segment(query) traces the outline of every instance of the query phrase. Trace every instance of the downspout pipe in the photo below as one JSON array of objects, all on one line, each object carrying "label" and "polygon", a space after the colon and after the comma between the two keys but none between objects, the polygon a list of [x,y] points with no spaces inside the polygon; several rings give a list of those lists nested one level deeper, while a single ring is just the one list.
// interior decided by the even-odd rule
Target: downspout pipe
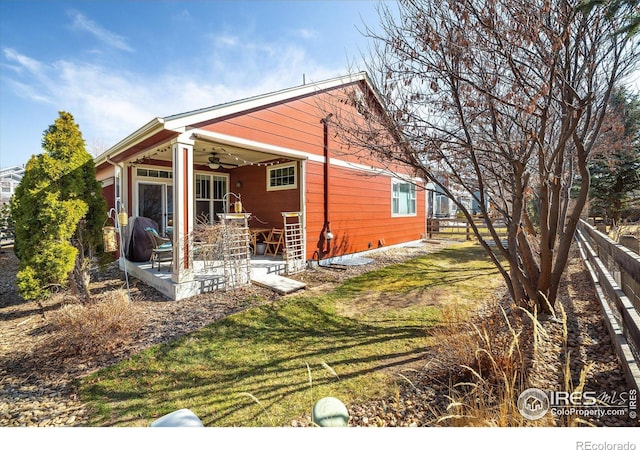
[{"label": "downspout pipe", "polygon": [[[333,238],[333,234],[330,229],[329,200],[330,190],[329,186],[330,168],[329,143],[329,123],[333,114],[330,113],[324,118],[319,121],[323,124],[323,149],[325,165],[324,166],[324,238],[328,245]],[[327,247],[327,254],[329,250]]]}]

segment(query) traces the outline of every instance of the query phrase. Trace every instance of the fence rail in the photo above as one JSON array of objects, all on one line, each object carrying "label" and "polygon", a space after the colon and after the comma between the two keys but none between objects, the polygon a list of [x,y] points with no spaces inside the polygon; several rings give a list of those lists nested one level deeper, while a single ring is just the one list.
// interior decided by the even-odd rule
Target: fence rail
[{"label": "fence rail", "polygon": [[640,257],[621,245],[616,243],[587,223],[582,220],[578,226],[576,236],[580,253],[592,277],[606,324],[627,379],[632,387],[636,389],[640,388],[640,307],[639,289],[640,283]]},{"label": "fence rail", "polygon": [[[444,238],[456,240],[476,240],[471,224],[463,219],[434,219],[427,220],[427,233],[429,238]],[[484,219],[475,219],[473,222],[479,230],[481,235],[484,240],[489,241],[493,239],[491,235]],[[507,235],[506,225],[500,221],[492,221],[493,225],[502,240],[506,239]]]},{"label": "fence rail", "polygon": [[14,241],[14,236],[13,231],[12,229],[4,228],[0,228],[0,250],[1,250],[6,247],[13,245]]}]

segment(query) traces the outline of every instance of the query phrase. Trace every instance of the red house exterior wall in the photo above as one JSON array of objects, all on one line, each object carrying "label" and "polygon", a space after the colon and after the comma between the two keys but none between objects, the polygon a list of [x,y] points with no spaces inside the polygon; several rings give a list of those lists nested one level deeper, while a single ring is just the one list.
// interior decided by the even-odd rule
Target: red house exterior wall
[{"label": "red house exterior wall", "polygon": [[[282,223],[281,211],[304,211],[307,235],[307,259],[320,259],[418,239],[425,232],[426,196],[424,190],[416,189],[416,214],[412,216],[392,217],[392,176],[387,174],[373,175],[371,168],[384,169],[386,165],[361,150],[356,153],[340,142],[329,119],[326,140],[330,160],[328,206],[325,212],[325,125],[322,121],[330,110],[340,115],[362,121],[366,120],[345,100],[344,89],[369,89],[363,81],[357,81],[331,90],[318,92],[216,118],[206,122],[192,124],[187,128],[198,129],[299,152],[301,161],[297,161],[298,186],[294,189],[271,191],[266,190],[267,167],[261,166],[244,166],[228,170],[230,178],[229,190],[242,196],[243,208],[255,217],[249,224],[254,227],[280,227]],[[328,218],[334,238],[331,242],[324,241],[325,213]],[[129,184],[127,203],[132,206],[132,168],[127,167]],[[173,134],[163,131],[157,141],[169,139]],[[134,154],[133,148],[117,160]],[[140,147],[157,139],[148,138]],[[208,170],[207,166],[198,166],[198,170]],[[275,155],[274,159],[285,160]],[[301,205],[301,198],[306,201]]]},{"label": "red house exterior wall", "polygon": [[[103,186],[102,190],[102,194],[106,201],[108,209],[115,208],[115,185],[116,184],[112,183],[106,186]],[[113,179],[113,177],[109,178]]]},{"label": "red house exterior wall", "polygon": [[[266,191],[266,181],[267,168],[256,166],[243,166],[230,171],[230,191],[240,194],[244,210],[252,213],[252,218],[249,223],[251,227],[282,228],[283,224],[282,211],[300,211],[300,183],[298,178],[298,188],[276,191]],[[239,188],[235,185],[238,181],[243,185]],[[236,200],[232,197],[232,201]]]}]

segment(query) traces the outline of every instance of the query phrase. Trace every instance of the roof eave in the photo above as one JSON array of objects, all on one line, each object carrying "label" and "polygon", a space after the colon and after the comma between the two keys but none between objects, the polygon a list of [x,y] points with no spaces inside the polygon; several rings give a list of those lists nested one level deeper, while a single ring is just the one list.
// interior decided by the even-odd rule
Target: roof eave
[{"label": "roof eave", "polygon": [[95,166],[97,167],[120,154],[138,143],[164,129],[165,129],[165,119],[158,117],[156,117],[146,124],[116,144],[111,147],[101,154],[94,158]]},{"label": "roof eave", "polygon": [[365,72],[359,72],[355,74],[351,74],[327,80],[294,87],[258,96],[208,108],[165,117],[165,125],[167,129],[183,129],[191,125],[204,122],[232,114],[241,113],[250,109],[288,100],[295,97],[341,86],[359,81],[363,81],[371,88],[374,93],[376,92],[368,76]]}]

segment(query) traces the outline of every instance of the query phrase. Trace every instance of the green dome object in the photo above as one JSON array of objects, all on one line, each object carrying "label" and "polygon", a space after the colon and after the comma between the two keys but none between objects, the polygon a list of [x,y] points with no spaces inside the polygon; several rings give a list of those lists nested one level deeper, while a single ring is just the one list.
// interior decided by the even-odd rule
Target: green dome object
[{"label": "green dome object", "polygon": [[321,427],[344,427],[348,426],[349,414],[345,405],[339,400],[333,397],[324,397],[316,402],[312,410],[312,421],[317,425]]}]

